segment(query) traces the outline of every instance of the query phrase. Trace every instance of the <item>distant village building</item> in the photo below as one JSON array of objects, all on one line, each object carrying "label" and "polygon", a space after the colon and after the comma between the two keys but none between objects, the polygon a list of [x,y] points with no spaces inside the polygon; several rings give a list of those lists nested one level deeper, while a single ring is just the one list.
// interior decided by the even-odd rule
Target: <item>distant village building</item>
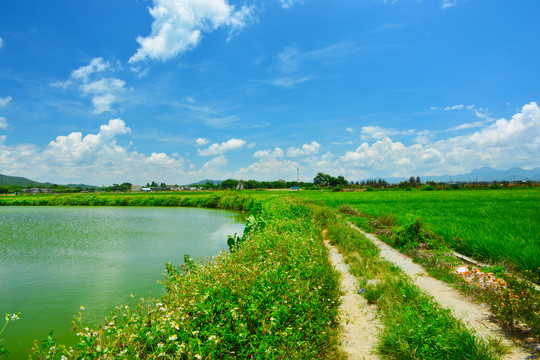
[{"label": "distant village building", "polygon": [[22,189],[23,194],[24,193],[31,194],[48,193],[52,193],[53,192],[52,189],[46,188],[30,188],[26,189]]},{"label": "distant village building", "polygon": [[244,183],[245,182],[242,181],[238,182],[238,183],[236,187],[236,190],[245,190],[244,187]]},{"label": "distant village building", "polygon": [[131,191],[134,192],[138,192],[142,191],[142,189],[141,185],[131,185]]},{"label": "distant village building", "polygon": [[142,190],[140,191],[145,192],[151,192],[151,188],[142,188]]},{"label": "distant village building", "polygon": [[182,186],[177,186],[169,185],[168,187],[170,191],[182,191],[186,189]]}]

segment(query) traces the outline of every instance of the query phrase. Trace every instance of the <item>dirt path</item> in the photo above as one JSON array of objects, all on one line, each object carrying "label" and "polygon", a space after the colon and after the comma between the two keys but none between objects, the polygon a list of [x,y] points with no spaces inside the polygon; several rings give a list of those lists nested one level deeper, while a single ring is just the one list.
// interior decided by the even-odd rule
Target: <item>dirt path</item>
[{"label": "dirt path", "polygon": [[382,257],[400,267],[414,282],[422,291],[430,295],[442,306],[451,310],[456,318],[460,319],[466,326],[475,330],[478,334],[484,338],[500,339],[506,345],[512,347],[510,351],[505,357],[505,359],[530,359],[530,355],[514,345],[505,333],[501,326],[491,320],[492,316],[489,310],[476,303],[469,301],[458,291],[450,287],[442,281],[430,277],[423,267],[413,262],[410,258],[394,249],[371,234],[366,233],[352,224],[351,226],[362,233],[370,240],[379,247]]},{"label": "dirt path", "polygon": [[376,308],[368,303],[362,296],[357,293],[356,278],[349,272],[348,267],[339,251],[326,240],[325,244],[328,248],[330,259],[334,267],[341,275],[341,279],[342,303],[340,307],[340,323],[343,329],[341,339],[342,350],[347,353],[349,360],[367,360],[378,359],[378,357],[373,351],[377,343],[380,323],[376,317]]}]

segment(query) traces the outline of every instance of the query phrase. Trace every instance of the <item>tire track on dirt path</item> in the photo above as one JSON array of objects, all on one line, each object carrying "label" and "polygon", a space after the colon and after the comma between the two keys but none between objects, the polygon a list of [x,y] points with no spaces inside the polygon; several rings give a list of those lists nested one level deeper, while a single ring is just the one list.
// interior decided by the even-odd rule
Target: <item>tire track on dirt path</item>
[{"label": "tire track on dirt path", "polygon": [[341,298],[342,302],[339,309],[340,313],[340,325],[342,326],[341,343],[341,348],[348,356],[348,360],[375,360],[379,358],[374,351],[377,344],[379,331],[381,326],[376,316],[376,310],[374,306],[368,304],[367,300],[357,293],[356,279],[349,271],[343,257],[336,247],[331,245],[326,239],[325,244],[328,250],[330,259],[333,266],[341,275],[340,284],[342,294]]},{"label": "tire track on dirt path", "polygon": [[485,339],[498,339],[506,346],[510,346],[510,352],[503,358],[508,360],[521,359],[531,359],[531,354],[526,352],[520,348],[510,340],[508,335],[501,326],[492,320],[493,316],[489,310],[476,303],[469,301],[458,291],[450,287],[445,283],[430,276],[421,265],[414,263],[412,259],[396,250],[373,235],[365,232],[352,224],[350,225],[365,236],[379,248],[381,257],[390,262],[400,267],[403,272],[407,274],[420,289],[427,294],[433,297],[435,301],[445,308],[450,309],[456,318],[460,319],[467,327],[475,330],[477,334]]}]

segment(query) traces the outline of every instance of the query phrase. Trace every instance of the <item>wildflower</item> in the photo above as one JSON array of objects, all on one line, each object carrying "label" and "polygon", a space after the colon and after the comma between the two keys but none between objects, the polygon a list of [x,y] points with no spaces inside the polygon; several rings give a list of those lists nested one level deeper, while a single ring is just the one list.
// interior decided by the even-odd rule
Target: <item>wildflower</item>
[{"label": "wildflower", "polygon": [[85,307],[81,305],[80,308],[80,310],[85,310]]},{"label": "wildflower", "polygon": [[201,359],[202,358],[201,355],[197,354],[195,356],[196,359]]},{"label": "wildflower", "polygon": [[173,341],[177,339],[177,335],[175,334],[171,336],[168,338],[170,341]]}]

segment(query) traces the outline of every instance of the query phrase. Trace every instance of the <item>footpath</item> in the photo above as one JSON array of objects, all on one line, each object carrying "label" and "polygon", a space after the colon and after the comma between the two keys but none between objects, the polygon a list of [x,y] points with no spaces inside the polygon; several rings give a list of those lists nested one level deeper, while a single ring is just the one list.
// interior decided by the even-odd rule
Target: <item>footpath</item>
[{"label": "footpath", "polygon": [[[443,307],[451,310],[454,316],[462,321],[469,329],[473,329],[477,334],[487,340],[492,338],[511,348],[504,358],[509,360],[534,359],[535,357],[515,345],[501,326],[495,322],[489,310],[481,305],[468,300],[465,296],[445,283],[430,276],[423,267],[417,264],[410,258],[394,249],[371,234],[365,232],[351,224],[353,228],[361,233],[376,245],[380,250],[380,256],[384,259],[401,268],[423,292],[431,296]],[[378,359],[374,351],[377,341],[377,336],[381,326],[376,317],[376,308],[359,295],[355,277],[348,270],[348,266],[336,247],[326,242],[330,258],[335,269],[341,273],[342,303],[340,308],[343,331],[342,340],[342,349],[347,353],[350,360],[373,359]]]}]

